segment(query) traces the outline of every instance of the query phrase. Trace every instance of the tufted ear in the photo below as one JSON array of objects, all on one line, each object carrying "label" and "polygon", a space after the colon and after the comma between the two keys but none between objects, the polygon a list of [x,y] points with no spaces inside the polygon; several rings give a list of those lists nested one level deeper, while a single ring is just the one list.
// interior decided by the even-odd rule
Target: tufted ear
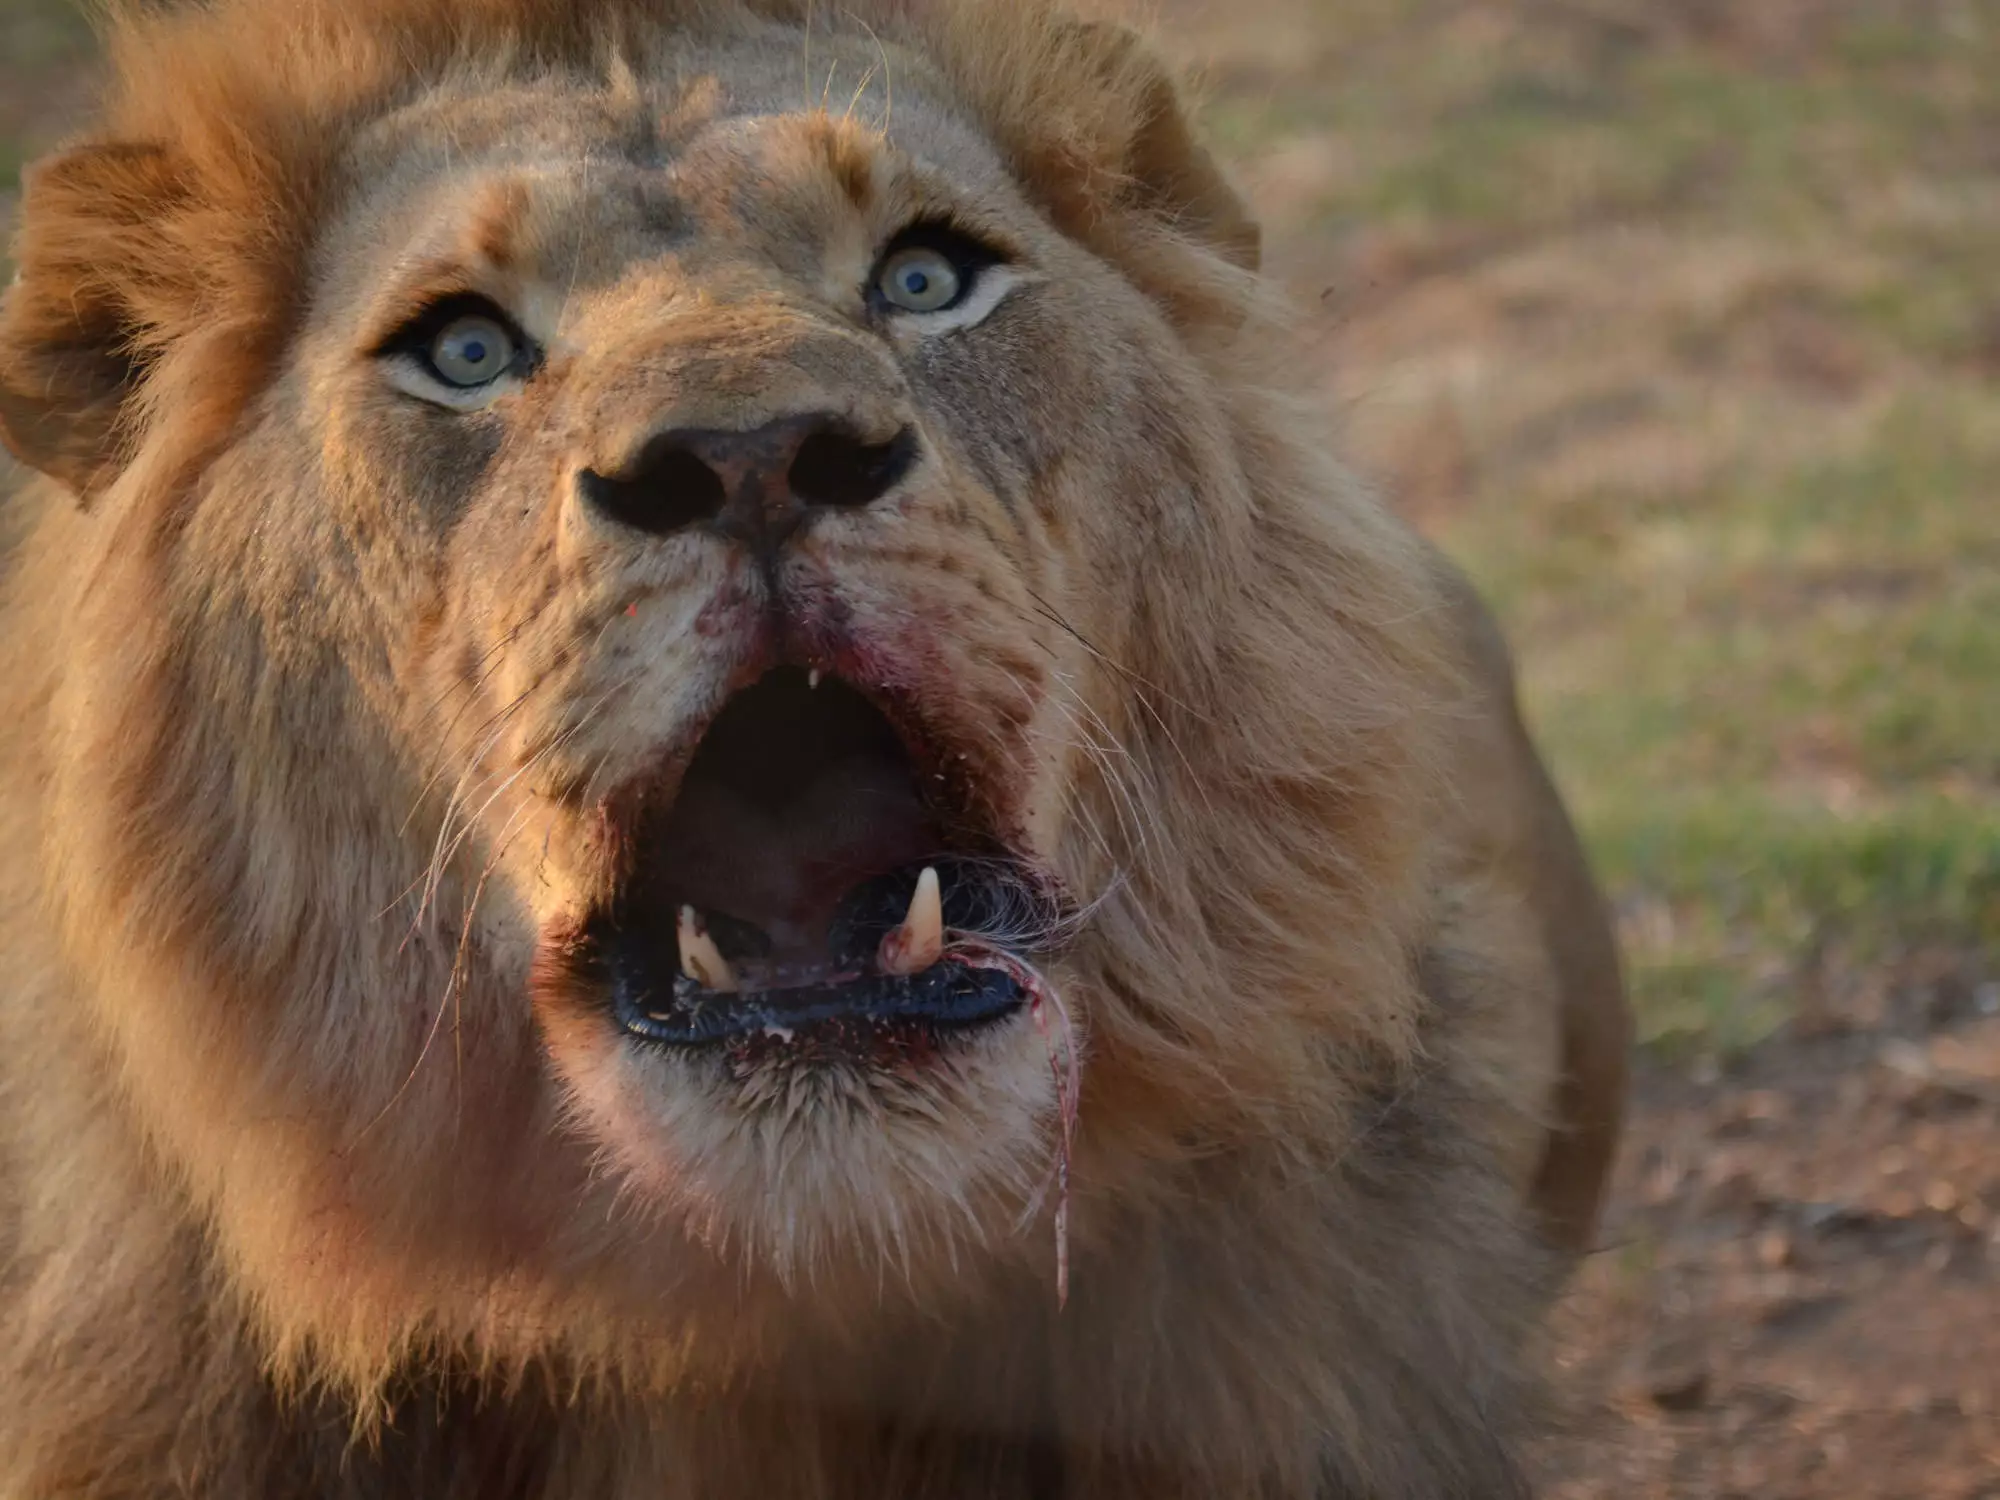
[{"label": "tufted ear", "polygon": [[115,477],[121,463],[125,421],[147,359],[146,333],[160,301],[179,291],[159,261],[161,224],[184,193],[181,174],[166,148],[148,144],[93,142],[41,161],[27,172],[16,251],[19,270],[0,307],[0,436],[17,459],[58,479],[85,501]]},{"label": "tufted ear", "polygon": [[1195,132],[1180,85],[1156,51],[1131,29],[1113,22],[1083,22],[1092,50],[1117,82],[1119,93],[1134,104],[1132,131],[1123,144],[1121,169],[1139,206],[1155,212],[1241,268],[1255,271],[1261,260],[1261,233],[1258,223]]}]

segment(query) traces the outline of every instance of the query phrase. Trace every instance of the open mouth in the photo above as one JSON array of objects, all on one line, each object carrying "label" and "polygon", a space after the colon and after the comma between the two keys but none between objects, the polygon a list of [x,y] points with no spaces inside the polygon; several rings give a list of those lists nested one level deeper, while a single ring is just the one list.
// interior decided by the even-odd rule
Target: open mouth
[{"label": "open mouth", "polygon": [[703,736],[670,803],[645,812],[636,829],[632,869],[610,902],[591,916],[571,956],[604,993],[624,1030],[651,1043],[689,1047],[756,1038],[861,1042],[988,1025],[1023,1006],[1031,973],[1019,954],[1054,929],[1050,890],[969,807],[951,805],[947,775],[921,766],[895,724],[854,687],[799,668],[783,666],[731,698]]}]

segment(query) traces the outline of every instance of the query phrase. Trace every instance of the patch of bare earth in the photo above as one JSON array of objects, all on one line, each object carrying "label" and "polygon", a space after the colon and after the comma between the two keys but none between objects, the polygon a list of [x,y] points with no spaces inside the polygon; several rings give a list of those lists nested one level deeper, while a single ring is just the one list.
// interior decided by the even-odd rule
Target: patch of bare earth
[{"label": "patch of bare earth", "polygon": [[1948,954],[1931,954],[1877,976],[1718,1076],[1695,1077],[1655,1068],[1644,1075],[1601,1252],[1585,1266],[1558,1323],[1559,1390],[1567,1428],[1550,1447],[1544,1492],[1551,1500],[1842,1497],[1960,1500],[2000,1496],[2000,1087],[2000,988]]}]

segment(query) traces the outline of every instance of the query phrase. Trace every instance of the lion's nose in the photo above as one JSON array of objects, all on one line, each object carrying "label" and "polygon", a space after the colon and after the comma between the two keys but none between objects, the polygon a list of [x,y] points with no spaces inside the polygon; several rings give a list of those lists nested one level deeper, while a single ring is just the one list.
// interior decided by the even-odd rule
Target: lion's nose
[{"label": "lion's nose", "polygon": [[785,418],[750,431],[676,429],[654,435],[631,463],[608,475],[586,467],[578,473],[578,490],[587,504],[624,525],[657,536],[704,524],[758,547],[777,547],[818,509],[863,507],[887,494],[911,468],[917,452],[916,434],[906,425],[884,441],[870,442],[843,419],[828,413]]}]

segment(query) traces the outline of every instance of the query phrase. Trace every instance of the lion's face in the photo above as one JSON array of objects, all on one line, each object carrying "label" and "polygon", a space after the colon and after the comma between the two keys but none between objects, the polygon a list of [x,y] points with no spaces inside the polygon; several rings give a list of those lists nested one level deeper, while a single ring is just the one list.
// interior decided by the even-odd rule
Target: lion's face
[{"label": "lion's face", "polygon": [[[660,38],[609,65],[453,67],[459,23],[444,5],[424,86],[304,81],[204,62],[210,123],[176,147],[106,145],[48,168],[29,196],[23,278],[0,333],[0,414],[17,449],[91,498],[43,544],[63,645],[48,798],[65,836],[49,877],[68,944],[141,1111],[279,1327],[364,1362],[419,1329],[515,1350],[562,1338],[597,1352],[710,1325],[741,1352],[849,1308],[796,1288],[977,1288],[979,1257],[1012,1256],[1047,1278],[1057,1198],[1133,1191],[1133,1161],[1199,1153],[1234,1121],[1344,1100],[1329,1038],[1395,1039],[1408,1016],[1404,925],[1422,873],[1398,823],[1418,784],[1421,570],[1368,509],[1274,433],[1217,373],[1248,233],[1154,64],[1033,11],[985,84],[894,44],[750,21]],[[123,128],[194,131],[155,78]],[[420,42],[380,21],[375,74],[394,80]],[[237,167],[230,155],[275,140],[311,166]],[[1093,1127],[1062,1171],[1079,1090]]]},{"label": "lion's face", "polygon": [[[1033,972],[1061,993],[1061,929],[1115,874],[1076,793],[1077,760],[1116,731],[1087,641],[1113,654],[1139,601],[1147,537],[1197,524],[1165,433],[1202,421],[1173,336],[1147,299],[1033,211],[988,144],[904,79],[893,136],[798,104],[798,78],[756,43],[687,57],[688,81],[639,83],[627,102],[534,91],[429,103],[378,125],[358,147],[370,191],[335,226],[292,378],[311,393],[273,426],[316,455],[322,504],[395,531],[403,569],[387,621],[400,756],[412,775],[440,776],[442,816],[407,873],[417,888],[462,839],[477,961],[492,966],[495,996],[527,997],[577,1125],[645,1199],[785,1255],[951,1213],[1019,1212],[1049,1169],[1058,1108],[1051,1056],[1076,1042]],[[1122,450],[1081,433],[1133,434]]]}]

